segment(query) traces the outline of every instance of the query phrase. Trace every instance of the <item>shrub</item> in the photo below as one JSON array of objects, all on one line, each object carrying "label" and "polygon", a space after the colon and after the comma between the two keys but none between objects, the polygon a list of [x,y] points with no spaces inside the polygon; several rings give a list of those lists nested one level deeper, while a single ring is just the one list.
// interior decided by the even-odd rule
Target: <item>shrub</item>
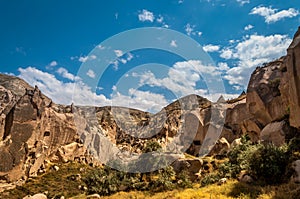
[{"label": "shrub", "polygon": [[157,151],[161,151],[162,148],[160,144],[156,141],[150,141],[146,143],[146,145],[142,150],[143,153],[147,153]]},{"label": "shrub", "polygon": [[106,169],[96,169],[91,171],[88,175],[83,178],[83,180],[86,184],[88,188],[88,193],[90,194],[97,193],[103,195],[109,195],[114,193],[118,191],[118,188],[120,184],[120,181],[118,177],[116,172],[110,169],[104,168]]},{"label": "shrub", "polygon": [[[175,187],[173,183],[173,181],[176,177],[176,174],[173,168],[174,167],[168,166],[166,168],[158,170],[158,171],[154,173],[154,175],[156,178],[157,179],[153,179],[150,183],[150,187],[151,191],[160,191],[171,190]],[[156,174],[158,175],[155,175]]]},{"label": "shrub", "polygon": [[267,144],[269,145],[259,145],[256,151],[254,151],[248,159],[249,169],[250,174],[254,176],[259,180],[267,184],[277,184],[283,182],[284,178],[284,175],[286,171],[286,168],[288,164],[287,147],[285,146],[281,147],[277,147],[271,144]]},{"label": "shrub", "polygon": [[231,177],[236,178],[239,173],[243,170],[245,170],[249,169],[249,158],[253,152],[257,149],[257,145],[252,144],[249,137],[246,135],[241,138],[241,140],[242,144],[236,146],[227,154],[229,161],[220,165],[219,168],[220,172],[223,177]]},{"label": "shrub", "polygon": [[211,173],[206,175],[201,179],[201,181],[200,182],[202,187],[212,184],[213,184],[217,182],[221,179],[221,176],[217,173]]},{"label": "shrub", "polygon": [[179,173],[176,177],[177,182],[177,186],[181,188],[191,188],[192,186],[192,180],[191,182],[190,178],[188,174],[188,171],[184,170],[183,171]]}]

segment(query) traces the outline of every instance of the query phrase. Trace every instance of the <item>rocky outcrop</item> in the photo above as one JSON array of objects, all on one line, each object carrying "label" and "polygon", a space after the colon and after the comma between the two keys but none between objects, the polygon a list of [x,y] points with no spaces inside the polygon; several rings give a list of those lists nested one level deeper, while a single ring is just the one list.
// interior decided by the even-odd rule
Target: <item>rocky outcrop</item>
[{"label": "rocky outcrop", "polygon": [[[235,145],[234,141],[247,133],[253,142],[257,142],[261,140],[279,145],[285,142],[300,130],[300,31],[299,29],[287,51],[287,55],[256,69],[251,76],[247,91],[236,99],[226,101],[221,96],[216,104],[198,95],[190,95],[182,98],[172,103],[156,114],[120,107],[86,107],[57,105],[50,99],[42,94],[37,87],[33,88],[19,78],[0,74],[0,180],[15,181],[36,175],[39,170],[44,168],[47,161],[59,162],[76,161],[88,163],[98,159],[104,164],[120,152],[124,155],[132,154],[139,155],[146,148],[148,142],[156,141],[170,154],[186,152],[195,156],[223,154],[229,150],[230,145]],[[181,163],[190,161],[181,159]]]},{"label": "rocky outcrop", "polygon": [[299,27],[297,32],[294,37],[293,41],[289,47],[287,51],[286,65],[285,66],[287,71],[287,75],[285,77],[285,82],[287,82],[288,90],[288,92],[285,92],[283,97],[289,102],[287,109],[289,113],[289,119],[290,125],[296,128],[300,129],[300,75],[300,27]]},{"label": "rocky outcrop", "polygon": [[285,142],[285,133],[288,129],[286,128],[288,128],[285,122],[283,121],[279,122],[274,122],[269,124],[261,131],[260,136],[260,140],[264,143],[271,143],[275,145],[276,146],[280,146],[284,144]]},{"label": "rocky outcrop", "polygon": [[291,180],[296,183],[300,183],[300,160],[297,160],[292,163],[292,168],[294,171],[294,173]]},{"label": "rocky outcrop", "polygon": [[283,99],[279,87],[281,83],[284,73],[282,69],[285,62],[285,57],[284,57],[273,62],[267,64],[263,67],[259,67],[255,70],[251,76],[250,81],[248,85],[247,96],[247,108],[250,114],[252,114],[254,118],[256,118],[260,126],[265,126],[270,122],[283,119],[287,112],[287,101]]},{"label": "rocky outcrop", "polygon": [[38,171],[50,155],[56,152],[59,147],[69,144],[78,140],[77,132],[73,120],[73,114],[64,112],[64,109],[53,103],[50,99],[43,95],[37,87],[33,88],[21,80],[15,77],[1,75],[0,87],[1,105],[0,155],[0,178],[9,181],[14,181],[36,175]]}]

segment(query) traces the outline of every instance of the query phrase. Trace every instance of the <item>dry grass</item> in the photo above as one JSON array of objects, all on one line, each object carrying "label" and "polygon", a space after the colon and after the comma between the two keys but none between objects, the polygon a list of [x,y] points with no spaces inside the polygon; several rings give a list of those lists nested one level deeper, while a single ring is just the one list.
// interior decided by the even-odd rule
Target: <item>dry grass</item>
[{"label": "dry grass", "polygon": [[[299,198],[300,190],[300,186],[296,184],[291,183],[278,186],[269,186],[263,187],[245,184],[239,182],[235,180],[230,180],[225,184],[220,186],[215,184],[200,188],[199,186],[195,185],[195,187],[191,189],[176,190],[157,193],[145,192],[137,192],[139,191],[131,192],[120,192],[115,194],[111,196],[103,197],[105,199],[120,199],[118,198],[127,199],[146,199],[150,198],[155,199],[196,199],[200,198],[207,199],[252,199],[256,198],[261,199],[293,199]],[[87,196],[82,195],[72,198],[74,199],[85,199]]]},{"label": "dry grass", "polygon": [[[300,198],[300,185],[292,183],[284,184],[276,186],[266,186],[252,185],[241,183],[236,180],[228,180],[227,183],[220,186],[216,184],[209,185],[205,187],[200,187],[200,184],[194,184],[194,187],[189,189],[176,189],[171,191],[159,192],[154,193],[149,191],[143,191],[120,192],[110,196],[102,197],[105,199],[117,199],[121,198],[128,199],[145,199],[149,198],[158,199],[163,199],[167,198],[176,199],[192,199],[196,198],[213,199],[231,199],[235,198],[242,199],[250,199],[254,198],[265,199],[293,199]],[[86,194],[78,189],[78,185],[82,185],[83,182],[71,180],[69,176],[79,173],[84,174],[78,170],[83,167],[82,165],[76,164],[66,164],[64,165],[60,165],[60,171],[49,171],[48,173],[28,181],[24,186],[0,194],[0,198],[7,198],[11,199],[18,198],[22,198],[28,194],[42,193],[48,190],[48,198],[64,195],[65,198],[80,199],[86,199]],[[90,170],[91,168],[85,166],[85,170]]]}]

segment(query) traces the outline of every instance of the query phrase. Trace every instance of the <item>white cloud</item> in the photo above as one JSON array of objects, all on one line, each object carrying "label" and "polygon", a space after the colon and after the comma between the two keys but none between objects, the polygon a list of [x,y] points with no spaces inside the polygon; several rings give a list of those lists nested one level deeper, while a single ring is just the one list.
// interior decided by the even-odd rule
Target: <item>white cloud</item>
[{"label": "white cloud", "polygon": [[269,24],[272,23],[273,23],[285,18],[291,18],[296,16],[299,15],[299,11],[293,8],[289,8],[288,10],[284,10],[278,11],[278,9],[274,9],[270,7],[259,6],[253,8],[250,13],[252,15],[259,15],[265,18],[265,22]]},{"label": "white cloud", "polygon": [[139,78],[140,86],[146,85],[158,87],[164,87],[170,89],[176,96],[180,97],[191,94],[197,94],[203,96],[207,94],[207,90],[205,89],[197,88],[197,83],[201,80],[201,75],[207,74],[214,75],[219,75],[220,73],[217,67],[209,65],[205,65],[199,60],[190,60],[188,61],[178,62],[173,65],[168,71],[167,76],[163,78],[157,78],[153,72],[147,71],[141,74],[133,73],[132,76]]},{"label": "white cloud", "polygon": [[168,28],[171,27],[167,24],[163,24],[162,28],[163,27],[164,28]]},{"label": "white cloud", "polygon": [[204,46],[203,45],[203,50],[207,52],[214,52],[219,51],[220,47],[221,46],[209,44]]},{"label": "white cloud", "polygon": [[230,84],[237,84],[246,87],[248,82],[251,74],[254,68],[264,63],[269,62],[282,56],[286,54],[286,50],[291,42],[292,40],[286,35],[280,35],[276,34],[274,35],[267,36],[257,35],[251,35],[244,40],[231,47],[224,48],[220,56],[225,59],[232,60],[236,63],[236,66],[229,69],[225,74],[224,78],[228,80]]},{"label": "white cloud", "polygon": [[74,75],[68,72],[68,70],[62,67],[60,67],[56,72],[63,77],[69,80],[74,81],[78,79],[80,77],[77,77]]},{"label": "white cloud", "polygon": [[239,5],[242,5],[250,3],[250,0],[235,0],[239,3],[241,4]]},{"label": "white cloud", "polygon": [[122,54],[124,54],[122,50],[114,50],[115,53],[117,57],[120,57],[124,55]]},{"label": "white cloud", "polygon": [[[128,106],[142,110],[160,111],[159,110],[168,104],[166,100],[163,95],[152,93],[148,91],[142,91],[131,89],[130,88],[127,95],[116,93],[111,97],[113,98],[108,98],[102,94],[97,94],[93,92],[91,88],[79,80],[71,82],[64,82],[57,79],[54,75],[40,70],[33,67],[29,67],[25,68],[20,68],[17,70],[21,73],[17,76],[23,79],[33,86],[37,85],[42,92],[47,96],[51,98],[55,103],[64,104],[71,104],[73,101],[75,105],[83,105],[106,106],[112,106],[110,105],[128,107]],[[80,95],[74,95],[74,93],[80,93]]]},{"label": "white cloud", "polygon": [[143,11],[138,15],[139,20],[143,22],[148,21],[153,22],[155,18],[154,14],[151,12],[145,9],[141,10]]},{"label": "white cloud", "polygon": [[117,70],[118,70],[119,66],[120,63],[125,64],[130,61],[134,58],[133,54],[129,53],[131,52],[124,54],[125,53],[121,50],[114,50],[115,53],[117,57],[118,58],[114,61],[110,63],[112,64],[114,69]]},{"label": "white cloud", "polygon": [[158,16],[160,17],[155,20],[159,23],[163,23],[164,19],[161,15]]},{"label": "white cloud", "polygon": [[49,65],[50,67],[54,67],[58,65],[59,64],[55,61],[52,61]]},{"label": "white cloud", "polygon": [[195,26],[188,23],[187,25],[186,23],[185,30],[188,36],[189,35],[190,36],[192,34],[194,34],[194,31],[193,33]]},{"label": "white cloud", "polygon": [[[97,58],[96,55],[92,55],[88,56],[80,56],[78,60],[79,61],[84,63],[85,62],[91,60],[95,60]],[[72,57],[71,58],[72,60]],[[74,60],[74,57],[73,58]]]},{"label": "white cloud", "polygon": [[172,40],[170,44],[171,47],[175,47],[176,49],[177,45],[176,40]]},{"label": "white cloud", "polygon": [[91,78],[95,78],[96,76],[95,72],[93,70],[89,69],[87,73],[85,74]]},{"label": "white cloud", "polygon": [[233,55],[233,53],[232,49],[227,48],[223,48],[225,49],[222,49],[220,56],[222,58],[227,59],[231,59]]},{"label": "white cloud", "polygon": [[218,65],[218,69],[221,71],[226,71],[230,69],[227,63],[223,62],[219,62]]},{"label": "white cloud", "polygon": [[245,25],[244,30],[246,30],[247,31],[253,29],[254,27],[254,26],[250,24],[246,26]]},{"label": "white cloud", "polygon": [[84,63],[85,62],[88,60],[88,56],[82,56],[80,57],[79,57],[78,61],[79,59],[79,61]]},{"label": "white cloud", "polygon": [[[54,102],[62,104],[71,104],[73,101],[74,88],[75,84],[74,82],[64,82],[57,79],[54,75],[44,72],[33,67],[28,67],[26,68],[20,68],[18,69],[20,73],[19,77],[23,79],[28,82],[31,86],[37,85],[42,92],[53,100]],[[81,104],[85,104],[95,98],[100,103],[104,103],[108,104],[108,102],[105,97],[106,96],[97,95],[92,92],[90,88],[83,84],[78,84],[80,88],[79,89],[82,95],[82,98],[74,99],[77,103]]]},{"label": "white cloud", "polygon": [[97,48],[101,50],[102,50],[106,49],[106,47],[101,45],[98,45]]}]

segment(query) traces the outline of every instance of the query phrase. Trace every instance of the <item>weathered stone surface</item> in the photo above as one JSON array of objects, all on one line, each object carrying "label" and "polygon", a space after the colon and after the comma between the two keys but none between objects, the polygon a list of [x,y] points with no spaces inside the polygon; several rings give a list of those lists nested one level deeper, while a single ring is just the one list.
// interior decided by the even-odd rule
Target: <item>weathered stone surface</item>
[{"label": "weathered stone surface", "polygon": [[209,155],[226,155],[230,148],[230,144],[229,143],[226,139],[226,138],[223,137],[219,139],[214,146],[210,152]]},{"label": "weathered stone surface", "polygon": [[292,163],[292,168],[294,171],[294,173],[291,179],[292,181],[296,183],[300,183],[300,160],[297,160]]},{"label": "weathered stone surface", "polygon": [[247,106],[249,113],[253,115],[257,120],[261,124],[264,126],[273,121],[281,119],[285,116],[287,104],[284,103],[287,102],[282,99],[279,86],[284,75],[281,69],[284,62],[284,58],[281,58],[262,67],[258,67],[252,74],[248,85],[247,94]]},{"label": "weathered stone surface", "polygon": [[300,127],[300,73],[300,27],[299,27],[297,32],[294,37],[293,41],[289,47],[287,51],[287,61],[286,66],[288,75],[286,76],[288,84],[288,96],[284,96],[285,98],[289,99],[289,104],[288,108],[290,112],[290,118],[289,116],[290,124],[290,125],[299,129]]},{"label": "weathered stone surface", "polygon": [[53,102],[41,93],[39,89],[31,87],[23,81],[15,77],[1,75],[0,88],[1,118],[0,139],[0,175],[10,183],[29,176],[35,176],[44,162],[52,153],[56,152],[57,148],[75,141],[77,137],[76,126],[74,125],[73,114],[65,113],[59,113],[52,109]]},{"label": "weathered stone surface", "polygon": [[101,198],[99,194],[91,194],[93,195],[89,195],[85,198],[90,199],[100,199]]},{"label": "weathered stone surface", "polygon": [[279,122],[274,122],[269,124],[261,131],[260,138],[264,143],[272,143],[277,146],[280,146],[284,144],[285,142],[285,132],[289,131],[288,130],[287,124],[283,121]]},{"label": "weathered stone surface", "polygon": [[183,159],[179,159],[174,162],[173,162],[171,166],[173,167],[175,172],[178,173],[182,172],[183,171],[187,171],[189,176],[192,181],[196,180],[198,175],[196,174],[199,174],[201,169],[203,165],[203,161],[201,159],[195,158],[193,159],[189,158],[185,158]]},{"label": "weathered stone surface", "polygon": [[176,152],[182,153],[187,152],[195,156],[208,154],[213,155],[225,153],[231,143],[244,134],[248,134],[252,141],[256,142],[261,139],[279,145],[284,142],[291,130],[287,122],[282,121],[289,121],[290,125],[300,129],[300,29],[296,34],[286,56],[257,68],[251,76],[247,92],[236,99],[225,101],[223,97],[218,100],[219,104],[213,103],[203,97],[191,95],[182,98],[172,103],[157,113],[153,114],[133,109],[118,107],[81,107],[58,105],[42,94],[37,87],[33,88],[19,78],[0,74],[0,178],[9,181],[15,181],[19,179],[37,175],[38,170],[43,172],[45,161],[63,162],[78,160],[82,162],[92,161],[86,150],[86,146],[96,159],[102,157],[104,163],[112,158],[118,152],[134,153],[139,154],[145,147],[148,141],[156,141],[162,146],[163,150],[169,150],[171,145],[176,145]]},{"label": "weathered stone surface", "polygon": [[235,139],[232,143],[231,142],[230,149],[232,149],[237,146],[242,145],[242,143],[241,138],[237,138],[239,139]]},{"label": "weathered stone surface", "polygon": [[47,199],[47,196],[44,194],[38,193],[40,194],[36,194],[32,196],[27,196],[22,199]]}]

